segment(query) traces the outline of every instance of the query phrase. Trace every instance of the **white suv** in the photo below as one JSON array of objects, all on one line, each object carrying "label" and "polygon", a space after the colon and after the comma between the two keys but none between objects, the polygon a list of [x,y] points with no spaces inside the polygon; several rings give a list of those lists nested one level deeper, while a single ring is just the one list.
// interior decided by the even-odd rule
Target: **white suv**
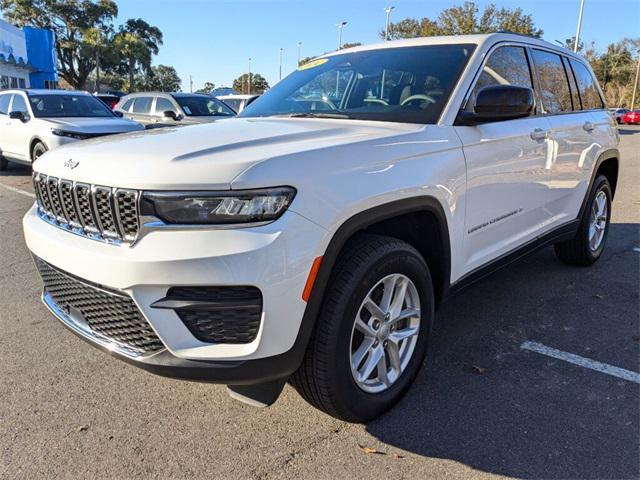
[{"label": "white suv", "polygon": [[534,249],[553,243],[559,258],[570,265],[589,266],[601,256],[606,240],[619,166],[618,135],[588,64],[574,53],[539,40],[509,33],[405,40],[335,52],[303,66],[249,106],[238,118],[218,123],[95,140],[58,149],[37,161],[34,178],[38,201],[23,219],[26,241],[44,281],[43,300],[54,315],[79,336],[130,363],[161,375],[227,384],[233,396],[261,405],[273,403],[287,380],[313,405],[339,418],[355,422],[371,419],[393,406],[410,387],[425,356],[435,309],[447,295]]},{"label": "white suv", "polygon": [[54,90],[9,90],[0,92],[0,171],[5,170],[9,161],[30,165],[45,152],[70,142],[112,134],[141,130],[145,128],[136,122],[123,119],[108,108],[102,101],[86,92]]}]

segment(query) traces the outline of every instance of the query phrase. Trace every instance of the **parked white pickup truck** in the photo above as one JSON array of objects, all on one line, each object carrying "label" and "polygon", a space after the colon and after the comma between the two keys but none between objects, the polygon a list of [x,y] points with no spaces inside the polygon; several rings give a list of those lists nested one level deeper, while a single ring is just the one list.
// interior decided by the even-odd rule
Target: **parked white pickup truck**
[{"label": "parked white pickup truck", "polygon": [[590,67],[579,55],[537,39],[509,33],[405,40],[339,51],[304,65],[246,108],[238,118],[217,123],[101,138],[59,148],[40,157],[33,172],[38,201],[24,218],[24,234],[44,282],[43,300],[54,315],[79,336],[134,365],[161,375],[227,384],[233,396],[260,405],[273,403],[287,380],[314,406],[348,422],[372,420],[394,405],[410,387],[425,357],[435,310],[447,295],[534,249],[553,244],[560,259],[570,265],[589,266],[601,256],[605,245],[619,168],[618,135]]}]

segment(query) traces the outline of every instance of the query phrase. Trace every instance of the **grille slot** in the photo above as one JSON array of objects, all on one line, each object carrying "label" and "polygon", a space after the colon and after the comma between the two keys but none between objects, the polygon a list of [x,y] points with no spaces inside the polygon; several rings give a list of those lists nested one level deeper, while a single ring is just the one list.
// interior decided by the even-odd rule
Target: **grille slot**
[{"label": "grille slot", "polygon": [[211,287],[173,287],[169,290],[165,299],[152,305],[157,308],[173,308],[186,327],[198,340],[209,343],[243,344],[250,343],[256,339],[260,325],[262,313],[262,294],[257,287],[243,286]]},{"label": "grille slot", "polygon": [[41,259],[35,258],[36,265],[42,278],[45,290],[52,298],[59,308],[69,314],[73,311],[79,311],[93,333],[130,348],[145,353],[151,353],[164,349],[163,344],[130,297],[124,294],[82,281],[53,267]]},{"label": "grille slot", "polygon": [[83,234],[92,238],[112,243],[132,242],[137,239],[139,232],[139,215],[138,206],[139,192],[135,190],[129,190],[88,184],[35,173],[33,179],[39,213],[40,217],[53,224],[60,227],[73,229],[74,233]]}]

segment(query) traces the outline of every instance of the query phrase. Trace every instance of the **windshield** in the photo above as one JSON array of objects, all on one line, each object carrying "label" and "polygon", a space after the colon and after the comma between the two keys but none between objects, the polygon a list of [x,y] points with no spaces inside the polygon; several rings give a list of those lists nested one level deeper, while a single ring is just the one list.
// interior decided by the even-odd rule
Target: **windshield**
[{"label": "windshield", "polygon": [[187,116],[234,116],[235,112],[218,100],[212,97],[186,96],[176,96],[175,99]]},{"label": "windshield", "polygon": [[244,109],[240,117],[279,116],[305,116],[356,119],[428,124],[436,123],[460,74],[474,49],[473,45],[461,44],[392,48],[350,53],[318,59],[302,66]]},{"label": "windshield", "polygon": [[112,117],[116,116],[112,112],[105,104],[95,97],[88,95],[71,95],[67,94],[61,95],[50,94],[36,95],[30,94],[29,99],[34,115],[38,117],[56,118],[61,117]]}]

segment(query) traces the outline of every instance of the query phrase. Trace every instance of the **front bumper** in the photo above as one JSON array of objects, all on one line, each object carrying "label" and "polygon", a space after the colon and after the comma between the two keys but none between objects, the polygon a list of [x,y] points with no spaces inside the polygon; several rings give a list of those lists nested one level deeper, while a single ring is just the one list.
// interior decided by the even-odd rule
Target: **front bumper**
[{"label": "front bumper", "polygon": [[[69,328],[84,339],[122,359],[158,374],[188,379],[238,384],[272,379],[289,370],[287,355],[294,347],[306,306],[301,295],[313,259],[319,254],[326,231],[293,212],[288,212],[276,222],[255,228],[231,229],[172,229],[152,231],[132,247],[110,245],[74,235],[40,220],[33,207],[25,216],[23,222],[27,245],[33,254],[51,265],[76,277],[123,293],[130,297],[166,347],[163,351],[149,355],[133,355],[92,335],[56,306],[44,293],[43,300],[50,310]],[[195,338],[173,310],[152,308],[152,304],[163,299],[172,286],[234,286],[239,285],[256,286],[263,294],[263,308],[260,328],[256,340],[245,344],[204,343]]]}]

